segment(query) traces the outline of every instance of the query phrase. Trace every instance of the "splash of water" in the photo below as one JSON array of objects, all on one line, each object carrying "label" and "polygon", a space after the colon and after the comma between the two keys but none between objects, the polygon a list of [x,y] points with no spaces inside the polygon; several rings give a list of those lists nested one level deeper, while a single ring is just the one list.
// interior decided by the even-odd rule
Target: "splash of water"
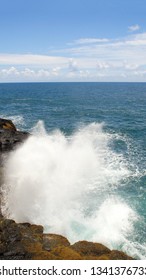
[{"label": "splash of water", "polygon": [[104,132],[103,125],[95,123],[81,128],[69,137],[65,136],[61,131],[57,130],[47,135],[43,123],[39,122],[33,131],[34,134],[28,140],[9,156],[5,168],[5,183],[3,187],[3,206],[2,211],[5,216],[13,219],[19,222],[29,222],[43,225],[46,231],[66,235],[72,242],[83,239],[101,242],[113,248],[123,244],[128,244],[127,235],[134,233],[134,224],[137,219],[137,213],[119,197],[116,191],[120,186],[122,181],[131,175],[127,162],[121,154],[116,153],[111,149],[109,144],[112,138],[110,134]]}]

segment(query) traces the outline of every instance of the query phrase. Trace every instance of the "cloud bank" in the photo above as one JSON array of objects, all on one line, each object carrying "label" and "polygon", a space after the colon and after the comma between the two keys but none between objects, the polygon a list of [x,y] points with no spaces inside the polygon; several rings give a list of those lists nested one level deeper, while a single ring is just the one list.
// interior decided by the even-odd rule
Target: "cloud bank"
[{"label": "cloud bank", "polygon": [[[0,54],[0,82],[15,81],[66,81],[141,81],[146,82],[146,33],[133,33],[123,38],[108,39],[110,38],[80,38],[69,44],[68,43],[64,49],[54,50],[47,55],[29,54]],[[139,25],[129,26],[129,30],[134,31],[139,30]]]}]

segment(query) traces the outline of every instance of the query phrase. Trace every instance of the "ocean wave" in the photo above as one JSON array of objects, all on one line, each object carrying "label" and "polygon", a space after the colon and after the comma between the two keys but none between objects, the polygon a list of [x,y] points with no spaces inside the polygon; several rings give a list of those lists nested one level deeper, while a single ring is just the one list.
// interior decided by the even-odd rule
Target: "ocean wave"
[{"label": "ocean wave", "polygon": [[[123,248],[134,255],[140,258],[146,258],[146,252],[141,254],[138,240],[135,242],[137,233],[135,229],[136,224],[140,218],[137,212],[123,195],[120,191],[134,173],[133,163],[123,154],[114,150],[111,144],[118,137],[113,134],[105,132],[103,123],[93,123],[89,125],[83,126],[69,136],[64,135],[60,130],[56,130],[48,134],[45,129],[43,122],[39,121],[36,126],[32,129],[33,135],[22,145],[15,151],[11,153],[5,165],[5,183],[3,186],[3,204],[2,211],[5,216],[13,219],[17,222],[28,222],[40,224],[44,226],[46,231],[62,234],[70,239],[71,242],[84,239],[103,243],[111,248]],[[120,136],[120,140],[124,141],[124,137]]]}]

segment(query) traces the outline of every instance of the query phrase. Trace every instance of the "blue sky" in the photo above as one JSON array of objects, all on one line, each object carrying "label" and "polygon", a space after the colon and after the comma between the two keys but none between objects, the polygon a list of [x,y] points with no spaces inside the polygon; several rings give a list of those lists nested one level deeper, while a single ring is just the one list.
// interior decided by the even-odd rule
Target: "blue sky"
[{"label": "blue sky", "polygon": [[47,81],[142,81],[146,82],[146,0],[62,0],[0,0],[0,82]]}]

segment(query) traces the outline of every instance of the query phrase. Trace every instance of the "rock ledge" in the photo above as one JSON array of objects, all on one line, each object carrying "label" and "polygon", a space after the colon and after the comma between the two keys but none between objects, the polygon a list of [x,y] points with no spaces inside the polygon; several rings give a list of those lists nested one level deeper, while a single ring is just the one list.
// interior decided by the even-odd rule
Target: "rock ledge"
[{"label": "rock ledge", "polygon": [[132,258],[122,252],[108,249],[107,247],[99,243],[96,243],[84,241],[80,241],[71,246],[70,243],[66,238],[60,235],[54,234],[43,234],[43,227],[39,225],[34,225],[27,223],[16,223],[15,221],[1,217],[0,220],[0,259],[3,260],[41,260],[132,260]]}]

